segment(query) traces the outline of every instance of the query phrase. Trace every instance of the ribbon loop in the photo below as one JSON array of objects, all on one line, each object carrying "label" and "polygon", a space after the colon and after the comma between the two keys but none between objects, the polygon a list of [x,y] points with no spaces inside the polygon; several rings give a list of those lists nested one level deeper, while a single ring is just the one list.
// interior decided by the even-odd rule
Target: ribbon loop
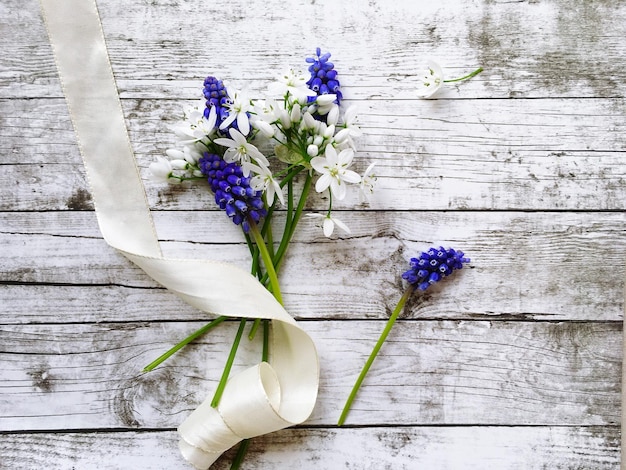
[{"label": "ribbon loop", "polygon": [[286,420],[278,414],[281,398],[281,390],[277,375],[273,368],[267,362],[262,362],[233,377],[226,385],[225,394],[220,401],[219,410],[230,429],[243,438],[250,438],[267,433],[269,429],[275,431],[294,424]]},{"label": "ribbon loop", "polygon": [[251,275],[233,265],[206,260],[169,259],[162,256],[143,186],[129,140],[96,5],[93,0],[40,0],[62,85],[88,177],[100,229],[107,243],[140,267],[150,276],[193,306],[207,313],[235,317],[272,319],[272,341],[269,363],[260,363],[231,378],[227,383],[219,409],[212,408],[208,400],[201,404],[179,428],[181,439],[179,446],[184,457],[197,468],[207,468],[226,450],[241,440],[274,431],[306,420],[312,411],[316,400],[319,380],[318,358],[313,341],[262,285]]},{"label": "ribbon loop", "polygon": [[255,437],[259,435],[278,430],[294,424],[287,421],[278,414],[281,398],[280,382],[273,368],[265,361],[236,375],[228,381],[218,408],[211,407],[211,399],[207,398],[177,429],[181,437],[179,447],[188,460],[199,468],[205,468],[216,460],[222,452],[228,449],[243,439]]}]

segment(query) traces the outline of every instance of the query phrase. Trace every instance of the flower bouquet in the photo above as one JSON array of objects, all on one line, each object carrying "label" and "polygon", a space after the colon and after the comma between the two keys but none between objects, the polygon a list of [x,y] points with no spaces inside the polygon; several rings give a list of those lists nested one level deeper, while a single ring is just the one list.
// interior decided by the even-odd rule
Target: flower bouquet
[{"label": "flower bouquet", "polygon": [[[328,207],[325,213],[307,214],[313,220],[321,220],[324,236],[331,237],[336,227],[349,233],[349,228],[332,214],[333,201],[345,199],[349,185],[358,188],[362,202],[372,193],[376,179],[372,163],[361,176],[351,169],[355,155],[354,138],[361,135],[354,108],[343,109],[340,83],[329,53],[324,53],[318,48],[313,56],[307,58],[309,76],[289,70],[280,76],[267,88],[267,96],[262,99],[251,99],[246,92],[230,86],[212,75],[204,79],[203,100],[185,109],[185,118],[173,128],[183,147],[166,151],[169,158],[159,157],[149,167],[155,179],[175,184],[196,181],[205,184],[214,196],[215,203],[240,229],[250,251],[251,272],[279,303],[283,303],[278,277],[278,273],[312,188],[327,196]],[[249,319],[242,318],[220,380],[210,404],[214,408],[219,405],[239,345]],[[146,367],[145,371],[152,370],[177,351],[227,318],[219,317],[190,335]],[[269,353],[269,321],[258,319],[253,320],[247,337],[253,340],[258,329],[262,328],[262,361],[267,361]],[[234,460],[233,468],[237,468],[245,453],[248,441],[244,440]],[[273,222],[276,211],[284,211],[284,220],[279,232]],[[189,461],[198,466],[204,466],[190,457]],[[303,181],[296,186],[296,179]]]},{"label": "flower bouquet", "polygon": [[[329,205],[325,213],[307,213],[308,217],[320,220],[325,237],[331,237],[336,227],[349,234],[349,228],[332,213],[333,201],[345,199],[350,185],[358,189],[361,203],[373,192],[376,179],[372,162],[361,176],[351,169],[356,151],[354,138],[361,135],[354,108],[343,109],[340,83],[329,53],[323,53],[317,48],[316,53],[307,59],[309,76],[288,70],[269,85],[266,97],[252,100],[245,91],[229,86],[213,75],[204,79],[203,100],[185,109],[185,118],[173,128],[183,148],[167,150],[168,158],[160,157],[149,167],[155,179],[175,184],[197,181],[204,183],[214,196],[215,203],[241,230],[250,252],[251,274],[283,305],[278,273],[312,188],[325,195]],[[411,269],[402,275],[410,285],[399,302],[348,398],[338,424],[343,424],[358,390],[405,303],[415,289],[424,290],[469,262],[462,252],[441,247],[432,249],[411,260]],[[442,70],[435,62],[429,62],[417,90],[417,97],[430,98],[446,83],[470,78],[483,69],[456,80],[444,80]],[[242,318],[215,394],[209,402],[212,408],[218,407],[228,380],[236,353],[249,319]],[[226,317],[220,316],[186,338],[143,369],[149,372],[187,344],[222,322]],[[269,354],[269,321],[254,318],[248,334],[250,341],[255,338],[258,328],[262,328],[262,361],[267,362]],[[189,433],[186,439],[196,440],[194,426],[203,426],[204,416],[200,410],[209,408],[203,403],[178,430]],[[198,468],[207,468],[213,460],[197,456],[183,445],[183,455]],[[246,452],[249,440],[244,438],[231,467],[238,468]],[[276,211],[284,212],[284,223],[279,231],[273,222]],[[302,185],[294,184],[299,178]]]}]

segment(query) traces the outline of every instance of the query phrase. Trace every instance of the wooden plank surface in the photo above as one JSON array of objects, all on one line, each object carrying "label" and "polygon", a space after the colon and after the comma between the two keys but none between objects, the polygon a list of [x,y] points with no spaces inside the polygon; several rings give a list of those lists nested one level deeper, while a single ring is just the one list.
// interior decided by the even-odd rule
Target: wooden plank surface
[{"label": "wooden plank surface", "polygon": [[[353,101],[360,113],[365,135],[358,143],[356,170],[363,172],[370,162],[376,161],[379,191],[372,199],[370,208],[382,210],[614,210],[626,208],[623,193],[626,177],[623,160],[626,105],[623,99],[519,100],[461,100],[437,102],[414,100]],[[7,115],[3,141],[5,157],[3,170],[9,184],[0,187],[0,210],[58,210],[91,208],[87,196],[88,187],[63,100],[0,100]],[[203,187],[171,188],[150,180],[147,165],[175,144],[175,138],[168,126],[182,118],[183,100],[124,100],[124,106],[139,165],[144,168],[145,184],[151,206],[159,210],[183,210],[204,209],[211,204],[211,197]],[[338,209],[359,208],[356,194],[337,204]],[[327,206],[318,198],[313,198],[310,207],[320,210]],[[33,120],[31,115],[42,111],[51,118]],[[25,139],[23,127],[29,128]]]},{"label": "wooden plank surface", "polygon": [[[265,83],[276,74],[276,69],[294,66],[294,59],[310,53],[317,46],[331,48],[341,61],[344,78],[350,82],[348,96],[393,97],[398,84],[405,84],[403,99],[411,96],[412,77],[416,72],[416,61],[425,56],[437,58],[449,67],[451,76],[459,76],[481,64],[487,71],[473,80],[451,88],[446,96],[456,98],[623,97],[626,86],[620,78],[626,74],[625,56],[626,13],[621,2],[573,2],[558,0],[521,2],[472,0],[466,2],[452,1],[441,4],[423,1],[397,0],[392,3],[358,0],[345,4],[323,1],[294,0],[287,9],[282,1],[269,0],[258,6],[241,0],[202,6],[190,1],[151,1],[131,0],[123,3],[104,1],[98,3],[113,65],[123,97],[191,98],[197,96],[197,79],[207,75],[207,70],[218,68],[229,78],[253,83],[262,78]],[[36,1],[5,0],[1,7],[0,23],[5,32],[0,39],[5,54],[0,85],[1,97],[41,97],[43,88],[51,91],[44,96],[62,96]]]},{"label": "wooden plank surface", "polygon": [[[409,470],[416,467],[439,468],[458,470],[492,468],[523,470],[546,467],[562,470],[581,469],[607,470],[619,467],[619,430],[613,427],[415,427],[398,428],[382,427],[329,429],[307,428],[288,429],[252,440],[247,460],[249,468],[342,468],[354,470],[404,469]],[[174,431],[8,434],[0,442],[0,448],[6,468],[40,468],[47,465],[57,468],[128,468],[141,468],[147,470],[161,470],[165,468],[185,468],[177,448],[177,436]],[[227,470],[234,452],[230,452],[211,469]],[[377,455],[377,460],[362,459],[366,455]],[[43,449],[45,453],[32,452],[31,449]]]},{"label": "wooden plank surface", "polygon": [[[515,319],[617,321],[622,317],[623,273],[626,263],[622,254],[626,242],[625,213],[527,212],[343,212],[341,218],[352,228],[352,234],[333,241],[326,240],[313,222],[302,221],[280,277],[289,311],[298,318],[386,318],[403,292],[400,275],[407,265],[407,259],[431,244],[460,245],[474,258],[469,269],[448,280],[446,287],[416,297],[407,307],[407,316],[423,319]],[[154,281],[103,242],[91,211],[0,213],[0,248],[5,254],[0,272],[7,285],[0,287],[5,292],[6,312],[0,316],[5,323],[56,321],[56,313],[47,311],[51,295],[64,310],[63,321],[116,321],[121,317],[140,321],[173,318],[198,319],[198,312],[159,289]],[[166,252],[172,256],[207,258],[233,262],[247,270],[248,252],[235,227],[220,212],[188,212],[166,211],[153,214]],[[606,273],[606,260],[610,259],[614,274]],[[89,308],[102,295],[108,300]],[[524,283],[512,283],[510,279],[524,279]],[[43,289],[47,296],[32,295]],[[355,258],[353,262],[336,262]],[[455,294],[445,295],[449,288]]]},{"label": "wooden plank surface", "polygon": [[[621,328],[616,323],[587,323],[584,328],[572,322],[410,321],[400,321],[373,367],[346,424],[356,425],[579,425],[615,425],[619,423],[620,373]],[[0,405],[0,429],[5,431],[63,429],[145,427],[149,428],[174,427],[215,388],[238,322],[228,324],[187,348],[155,372],[144,374],[140,370],[176,341],[203,325],[198,323],[135,323],[116,324],[6,325],[0,332],[1,342],[9,352],[1,355],[3,366],[3,401]],[[306,321],[305,328],[315,341],[321,361],[320,397],[308,424],[332,426],[338,418],[344,400],[382,328],[379,321]],[[260,357],[260,343],[253,341],[242,346],[238,369]]]},{"label": "wooden plank surface", "polygon": [[[126,120],[164,251],[174,256],[225,259],[247,269],[247,251],[237,231],[213,206],[205,187],[168,187],[149,179],[148,164],[176,143],[169,126],[181,117],[182,106],[197,98],[202,78],[211,72],[258,93],[285,67],[300,66],[317,45],[332,51],[348,103],[357,107],[365,136],[358,140],[357,171],[376,160],[379,187],[369,207],[350,197],[335,206],[353,233],[327,241],[310,221],[301,223],[280,276],[287,308],[314,338],[322,359],[320,397],[311,418],[303,425],[254,439],[244,469],[367,469],[394,468],[481,469],[616,469],[620,463],[622,328],[626,263],[626,143],[626,83],[626,3],[618,2],[548,0],[521,2],[478,0],[439,3],[413,0],[336,2],[328,0],[196,2],[188,1],[97,1]],[[86,180],[37,1],[3,0],[0,9],[0,295],[0,469],[52,468],[89,470],[186,468],[177,451],[175,426],[213,390],[237,325],[229,322],[185,349],[151,374],[139,373],[146,363],[209,319],[160,287],[104,243],[98,229]],[[409,257],[433,244],[454,245],[472,256],[471,267],[440,286],[411,300],[374,365],[344,428],[334,426],[345,396],[403,289],[399,275]],[[439,58],[451,78],[483,66],[485,71],[470,81],[448,86],[435,100],[420,101],[414,96],[415,75],[423,58]],[[257,361],[259,344],[246,342],[235,368]],[[306,211],[323,211],[328,201],[314,195]],[[212,468],[228,469],[232,450]]]}]

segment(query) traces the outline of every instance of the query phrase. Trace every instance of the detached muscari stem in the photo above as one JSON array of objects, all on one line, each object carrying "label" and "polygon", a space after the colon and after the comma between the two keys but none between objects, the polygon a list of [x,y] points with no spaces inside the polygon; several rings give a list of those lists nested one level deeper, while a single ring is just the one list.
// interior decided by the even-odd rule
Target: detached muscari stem
[{"label": "detached muscari stem", "polygon": [[472,72],[471,73],[459,78],[453,79],[444,80],[444,83],[449,83],[461,81],[472,78],[483,71],[483,67],[479,67],[478,69]]},{"label": "detached muscari stem", "polygon": [[338,426],[341,426],[345,421],[351,406],[364,379],[391,330],[400,313],[401,313],[407,301],[415,290],[415,285],[409,285],[409,286],[400,299],[389,319],[374,348],[371,353],[351,391],[338,421]]}]

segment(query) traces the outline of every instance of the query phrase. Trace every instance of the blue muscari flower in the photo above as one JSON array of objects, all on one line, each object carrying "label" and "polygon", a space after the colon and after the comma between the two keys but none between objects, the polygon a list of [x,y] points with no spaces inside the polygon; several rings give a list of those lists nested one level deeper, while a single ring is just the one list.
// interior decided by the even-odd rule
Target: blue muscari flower
[{"label": "blue muscari flower", "polygon": [[[332,55],[328,52],[322,55],[319,46],[316,50],[316,55],[313,57],[306,58],[306,62],[311,64],[308,69],[311,74],[310,78],[307,82],[308,87],[319,95],[328,94],[336,94],[337,97],[336,102],[338,105],[343,97],[340,88],[340,83],[337,79],[337,73],[334,69],[334,63],[327,61]],[[313,96],[308,99],[313,102]]]},{"label": "blue muscari flower", "polygon": [[448,276],[458,269],[462,269],[464,263],[469,263],[471,259],[464,257],[464,252],[451,249],[453,248],[446,249],[442,247],[437,248],[431,247],[428,251],[422,252],[418,258],[411,258],[410,263],[410,269],[402,274],[402,278],[419,289],[424,291],[431,285]]},{"label": "blue muscari flower", "polygon": [[[203,93],[206,100],[206,106],[204,110],[204,117],[208,119],[211,107],[215,107],[217,114],[217,119],[216,126],[218,129],[220,125],[229,115],[228,105],[232,104],[232,101],[225,86],[224,87],[223,81],[209,75],[204,81]],[[229,127],[233,127],[239,130],[235,120]],[[222,134],[228,135],[228,128],[222,130]]]},{"label": "blue muscari flower", "polygon": [[228,163],[218,155],[206,152],[199,160],[200,170],[207,178],[209,184],[215,196],[215,202],[231,219],[235,224],[241,225],[246,234],[249,229],[248,216],[256,223],[267,214],[262,197],[262,191],[256,191],[250,187],[250,177],[244,177],[241,166],[236,163]]}]

